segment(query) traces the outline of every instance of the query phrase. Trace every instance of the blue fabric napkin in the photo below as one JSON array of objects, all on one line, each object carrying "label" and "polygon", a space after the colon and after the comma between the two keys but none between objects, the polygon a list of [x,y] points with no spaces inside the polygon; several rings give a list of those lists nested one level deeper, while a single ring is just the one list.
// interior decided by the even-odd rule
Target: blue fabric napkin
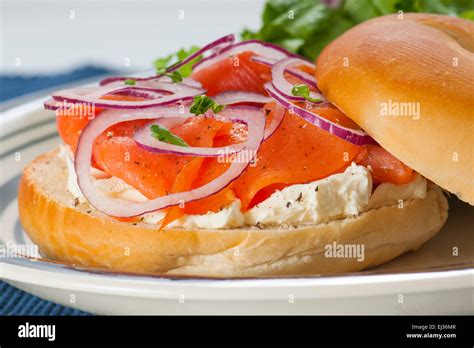
[{"label": "blue fabric napkin", "polygon": [[0,102],[17,97],[43,89],[84,79],[91,78],[95,76],[111,73],[113,71],[102,68],[90,66],[92,67],[83,67],[66,73],[54,75],[21,76],[17,75],[0,75]]},{"label": "blue fabric napkin", "polygon": [[[64,74],[41,76],[33,76],[29,77],[10,75],[0,75],[0,100],[1,102],[33,92],[59,85],[110,73],[113,71],[97,67],[83,67]],[[71,308],[66,307],[52,302],[46,301],[11,286],[4,282],[0,282],[0,315],[90,315],[90,314]]]}]

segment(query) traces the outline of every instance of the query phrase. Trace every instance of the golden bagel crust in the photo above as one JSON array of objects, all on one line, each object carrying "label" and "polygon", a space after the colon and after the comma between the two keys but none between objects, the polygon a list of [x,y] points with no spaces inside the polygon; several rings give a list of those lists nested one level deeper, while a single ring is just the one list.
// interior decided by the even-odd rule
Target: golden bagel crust
[{"label": "golden bagel crust", "polygon": [[[67,191],[67,168],[56,149],[39,157],[25,169],[20,182],[18,200],[21,223],[29,236],[39,247],[42,254],[50,259],[85,267],[96,267],[128,272],[215,277],[246,277],[289,276],[339,273],[357,271],[388,261],[405,252],[419,248],[423,243],[437,233],[447,219],[447,201],[440,189],[434,186],[430,187],[426,198],[405,202],[403,209],[392,206],[370,211],[355,218],[348,218],[328,223],[289,229],[267,229],[247,228],[227,230],[198,230],[169,229],[159,232],[154,224],[120,222],[94,209],[87,203],[74,204],[73,196]],[[335,242],[340,243],[365,244],[365,260],[359,263],[355,258],[326,258],[324,246]]]},{"label": "golden bagel crust", "polygon": [[[417,14],[404,14],[403,16],[393,15],[381,17],[363,23],[349,30],[326,47],[317,59],[316,76],[319,87],[329,100],[336,105],[393,155],[432,181],[473,205],[474,199],[474,22],[441,15]],[[413,109],[409,116],[393,116],[386,115],[389,104]],[[419,105],[419,120],[416,110]]]}]

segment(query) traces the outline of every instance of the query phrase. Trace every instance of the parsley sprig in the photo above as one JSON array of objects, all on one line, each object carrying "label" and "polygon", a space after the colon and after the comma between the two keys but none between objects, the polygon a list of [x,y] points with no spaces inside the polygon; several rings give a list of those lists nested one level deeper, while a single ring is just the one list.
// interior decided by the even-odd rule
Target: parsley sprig
[{"label": "parsley sprig", "polygon": [[183,81],[183,77],[179,71],[174,71],[170,73],[166,73],[166,68],[161,68],[156,70],[158,76],[159,75],[164,75],[170,77],[173,82],[175,83],[179,83]]},{"label": "parsley sprig", "polygon": [[310,97],[310,90],[308,85],[304,84],[297,84],[293,86],[292,91],[291,91],[294,96],[300,96],[311,102],[319,102],[322,100]]},{"label": "parsley sprig", "polygon": [[156,139],[160,141],[169,143],[175,145],[186,147],[189,145],[183,140],[183,139],[169,131],[169,130],[159,125],[156,125],[156,124],[151,126],[151,135]]},{"label": "parsley sprig", "polygon": [[209,97],[205,95],[197,95],[199,96],[194,96],[194,100],[192,105],[190,109],[190,112],[196,115],[200,115],[206,113],[206,111],[210,109],[215,113],[217,113],[223,110],[225,106],[217,103]]},{"label": "parsley sprig", "polygon": [[[156,59],[154,62],[157,74],[163,74],[171,78],[173,82],[178,83],[183,81],[183,77],[188,77],[192,72],[192,66],[202,58],[202,56],[197,57],[188,63],[182,66],[177,70],[171,73],[167,73],[168,69],[186,58],[190,55],[194,53],[200,49],[196,46],[192,46],[189,50],[183,49],[179,50],[176,54],[171,54],[165,57]],[[171,64],[169,64],[173,61],[176,61]]]}]

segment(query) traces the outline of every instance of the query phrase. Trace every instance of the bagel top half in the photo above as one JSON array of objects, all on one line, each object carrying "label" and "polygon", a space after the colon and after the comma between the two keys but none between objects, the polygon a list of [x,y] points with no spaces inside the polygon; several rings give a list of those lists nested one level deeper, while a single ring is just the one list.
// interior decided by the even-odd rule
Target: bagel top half
[{"label": "bagel top half", "polygon": [[474,206],[474,22],[447,16],[423,14],[402,14],[380,17],[363,23],[349,30],[326,47],[316,61],[316,76],[319,88],[328,99],[357,123],[383,147],[406,164],[445,189],[455,194],[461,199]]}]

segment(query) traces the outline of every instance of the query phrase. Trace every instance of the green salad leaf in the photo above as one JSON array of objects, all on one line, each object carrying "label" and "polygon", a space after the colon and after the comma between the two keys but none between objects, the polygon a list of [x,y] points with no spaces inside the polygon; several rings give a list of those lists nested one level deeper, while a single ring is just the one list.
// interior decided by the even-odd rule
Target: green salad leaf
[{"label": "green salad leaf", "polygon": [[420,12],[444,14],[474,20],[474,0],[267,0],[262,15],[262,27],[256,31],[245,29],[241,34],[242,40],[257,39],[277,44],[291,51],[313,59],[317,56],[326,45],[351,27],[364,21],[379,16],[401,12]]}]

